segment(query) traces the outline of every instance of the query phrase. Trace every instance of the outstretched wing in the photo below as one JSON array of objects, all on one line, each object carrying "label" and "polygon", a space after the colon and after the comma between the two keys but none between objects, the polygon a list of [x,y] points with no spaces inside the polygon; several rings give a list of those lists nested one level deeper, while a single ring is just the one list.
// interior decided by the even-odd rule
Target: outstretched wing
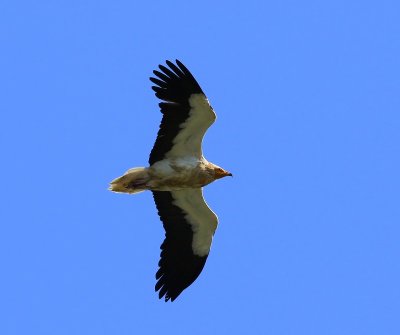
[{"label": "outstretched wing", "polygon": [[156,70],[152,72],[159,78],[149,78],[156,86],[152,86],[156,96],[165,102],[159,103],[160,109],[163,116],[157,138],[149,158],[150,166],[158,161],[166,158],[170,158],[186,156],[192,156],[200,159],[202,155],[201,143],[205,133],[215,120],[216,116],[201,88],[193,76],[185,66],[178,60],[176,60],[176,65],[170,61],[166,61],[169,68],[159,65],[161,72]]},{"label": "outstretched wing", "polygon": [[202,189],[188,189],[169,192],[153,191],[153,196],[167,236],[161,246],[161,258],[159,262],[159,269],[156,274],[157,283],[154,290],[159,291],[159,299],[165,297],[165,301],[169,300],[174,301],[180,294],[185,289],[193,283],[202,271],[209,253],[214,233],[217,227],[218,220],[216,215],[212,212],[203,199]]}]

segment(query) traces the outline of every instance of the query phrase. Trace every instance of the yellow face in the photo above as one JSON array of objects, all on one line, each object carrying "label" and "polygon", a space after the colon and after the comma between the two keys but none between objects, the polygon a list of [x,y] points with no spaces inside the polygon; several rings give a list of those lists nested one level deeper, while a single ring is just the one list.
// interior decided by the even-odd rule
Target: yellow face
[{"label": "yellow face", "polygon": [[229,172],[221,168],[216,168],[215,170],[214,168],[215,178],[218,179],[228,176],[232,176],[233,175]]}]

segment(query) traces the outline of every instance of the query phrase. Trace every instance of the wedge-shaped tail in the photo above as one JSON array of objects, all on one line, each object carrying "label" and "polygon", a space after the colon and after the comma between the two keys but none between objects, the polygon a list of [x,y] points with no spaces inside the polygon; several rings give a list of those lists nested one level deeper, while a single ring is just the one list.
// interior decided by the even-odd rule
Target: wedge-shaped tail
[{"label": "wedge-shaped tail", "polygon": [[148,189],[147,184],[149,180],[149,176],[146,168],[142,167],[133,168],[128,170],[124,175],[113,180],[110,184],[109,190],[114,192],[121,193],[127,193],[131,194],[138,193],[144,191]]}]

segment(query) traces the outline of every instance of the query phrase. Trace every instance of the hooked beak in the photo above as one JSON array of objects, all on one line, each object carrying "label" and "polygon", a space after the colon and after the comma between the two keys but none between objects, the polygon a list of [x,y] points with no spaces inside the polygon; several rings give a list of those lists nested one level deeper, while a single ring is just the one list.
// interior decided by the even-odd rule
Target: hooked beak
[{"label": "hooked beak", "polygon": [[215,175],[216,179],[219,179],[227,176],[231,176],[233,175],[229,172],[225,170],[221,169],[215,171]]},{"label": "hooked beak", "polygon": [[232,173],[228,172],[230,171],[223,170],[223,177],[230,176],[232,177],[233,176]]}]

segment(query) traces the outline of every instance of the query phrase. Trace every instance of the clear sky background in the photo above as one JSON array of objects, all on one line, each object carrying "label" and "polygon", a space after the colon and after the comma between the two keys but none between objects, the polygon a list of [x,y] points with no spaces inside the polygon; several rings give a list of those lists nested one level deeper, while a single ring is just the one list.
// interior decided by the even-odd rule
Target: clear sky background
[{"label": "clear sky background", "polygon": [[[1,143],[0,280],[0,335],[217,334],[400,335],[400,5],[398,1],[167,1],[2,1],[0,5],[0,139]],[[198,280],[173,303],[158,300],[154,287],[160,245],[165,235],[150,192],[132,196],[107,192],[108,183],[130,167],[146,165],[161,118],[148,78],[159,63],[178,58],[194,73],[219,117],[204,139],[205,157],[235,174],[206,187],[205,195],[210,207],[219,215],[220,222],[206,267]]]}]

